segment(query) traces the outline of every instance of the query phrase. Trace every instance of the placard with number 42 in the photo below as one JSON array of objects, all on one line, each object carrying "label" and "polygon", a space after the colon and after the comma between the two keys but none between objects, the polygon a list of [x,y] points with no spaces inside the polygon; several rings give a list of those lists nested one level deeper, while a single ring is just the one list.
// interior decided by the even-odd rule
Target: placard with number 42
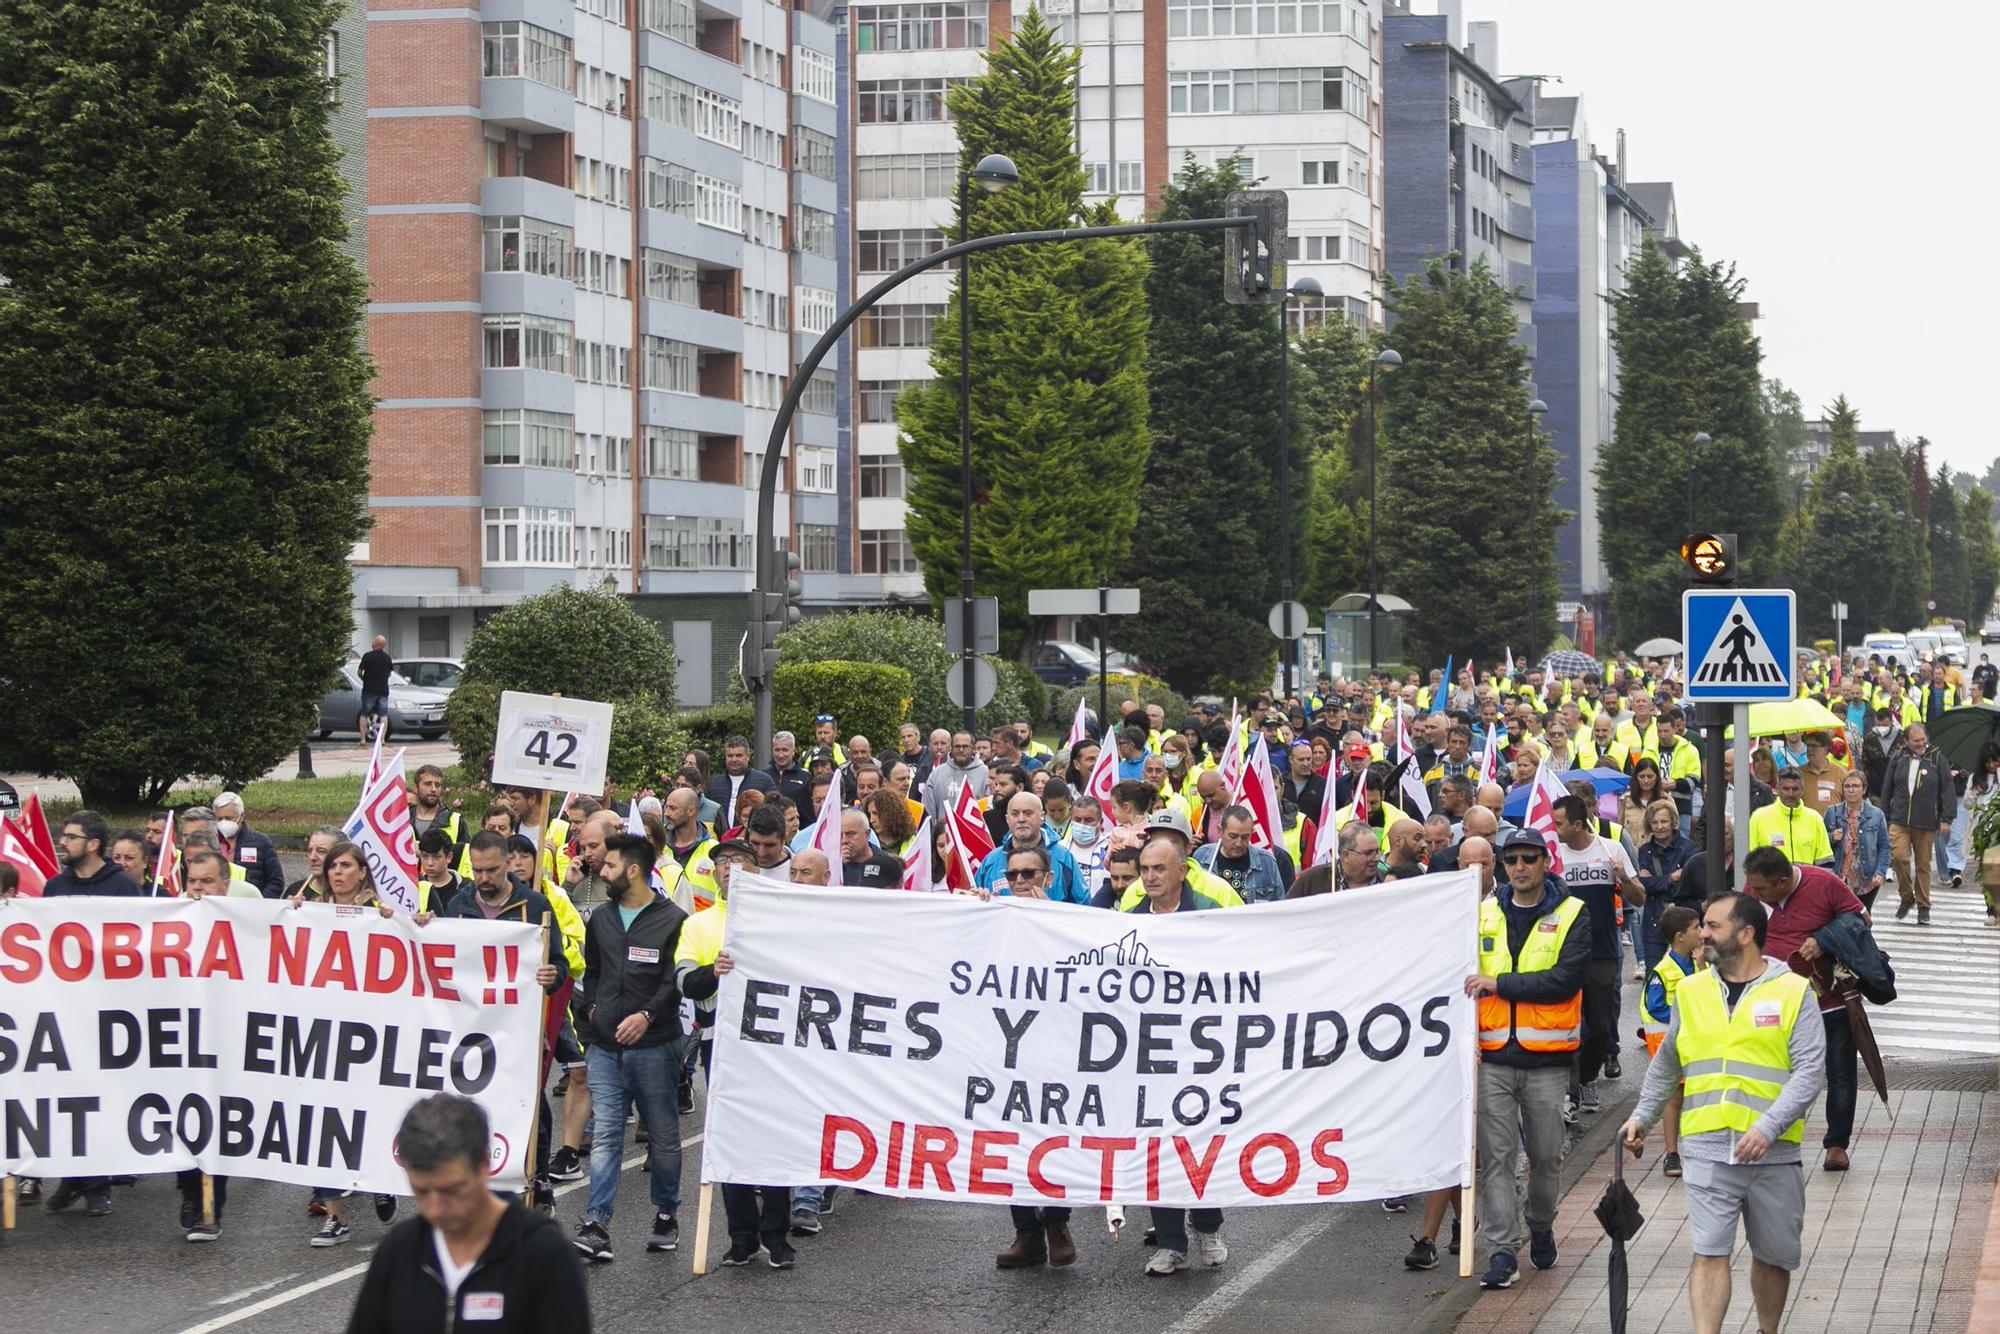
[{"label": "placard with number 42", "polygon": [[604,787],[613,712],[612,704],[510,691],[500,696],[492,778],[492,783],[557,791],[599,793]]}]

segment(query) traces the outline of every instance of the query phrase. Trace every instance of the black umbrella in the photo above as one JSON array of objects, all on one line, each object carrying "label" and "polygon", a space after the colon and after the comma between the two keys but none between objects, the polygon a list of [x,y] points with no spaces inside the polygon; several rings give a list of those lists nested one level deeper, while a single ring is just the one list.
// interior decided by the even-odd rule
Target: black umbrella
[{"label": "black umbrella", "polygon": [[1621,1140],[1614,1142],[1614,1174],[1594,1212],[1612,1242],[1609,1264],[1610,1334],[1626,1334],[1629,1300],[1629,1274],[1625,1243],[1639,1232],[1645,1220],[1633,1195],[1625,1183],[1623,1164],[1625,1146]]},{"label": "black umbrella", "polygon": [[1989,702],[1975,705],[1967,705],[1942,712],[1929,730],[1931,743],[1942,750],[1955,769],[1969,772],[1977,769],[1979,754],[1986,743],[2000,740],[2000,708]]}]

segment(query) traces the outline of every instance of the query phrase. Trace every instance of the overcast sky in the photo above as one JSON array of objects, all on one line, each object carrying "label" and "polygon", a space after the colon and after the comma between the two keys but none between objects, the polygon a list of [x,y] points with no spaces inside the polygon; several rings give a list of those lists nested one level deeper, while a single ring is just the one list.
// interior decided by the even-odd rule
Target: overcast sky
[{"label": "overcast sky", "polygon": [[[1597,151],[1609,159],[1622,126],[1632,180],[1675,182],[1682,237],[1712,258],[1733,259],[1759,305],[1764,372],[1797,390],[1810,418],[1843,391],[1859,409],[1863,427],[1930,437],[1932,461],[1980,474],[2000,450],[1992,393],[2000,371],[2000,283],[1991,249],[1995,221],[1992,62],[2000,43],[2000,3],[1963,0],[1917,6],[1833,0],[1463,0],[1464,18],[1500,22],[1500,75],[1558,75],[1544,95],[1579,96]],[[1418,0],[1418,12],[1435,12],[1438,0]]]}]

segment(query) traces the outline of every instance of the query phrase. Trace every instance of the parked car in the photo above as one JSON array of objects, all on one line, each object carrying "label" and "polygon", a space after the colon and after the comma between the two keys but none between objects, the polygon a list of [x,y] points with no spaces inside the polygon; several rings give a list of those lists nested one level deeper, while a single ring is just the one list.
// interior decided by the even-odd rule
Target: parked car
[{"label": "parked car", "polygon": [[1940,656],[1943,650],[1943,642],[1939,636],[1929,631],[1913,631],[1906,636],[1914,662],[1926,661]]},{"label": "parked car", "polygon": [[[416,687],[399,673],[392,673],[388,705],[388,735],[416,735],[428,740],[442,736],[445,732],[444,713],[447,696],[445,692]],[[318,707],[317,735],[323,740],[338,732],[358,735],[355,723],[360,710],[361,690],[355,664],[349,663],[338,669],[338,684],[321,698]]]},{"label": "parked car", "polygon": [[1890,632],[1879,632],[1867,635],[1853,651],[1857,661],[1865,662],[1871,655],[1879,657],[1885,665],[1893,660],[1897,665],[1908,666],[1914,661],[1915,656],[1907,637]]},{"label": "parked car", "polygon": [[2000,615],[1986,619],[1981,630],[1981,643],[2000,642]]},{"label": "parked car", "polygon": [[[1044,681],[1057,686],[1075,686],[1096,675],[1100,666],[1096,649],[1074,641],[1051,640],[1038,645],[1031,660],[1032,670]],[[1140,673],[1142,669],[1138,661],[1128,654],[1112,649],[1107,654],[1106,665],[1112,673]]]},{"label": "parked car", "polygon": [[464,669],[461,661],[448,658],[427,658],[397,661],[396,673],[415,686],[449,694],[462,678]]}]

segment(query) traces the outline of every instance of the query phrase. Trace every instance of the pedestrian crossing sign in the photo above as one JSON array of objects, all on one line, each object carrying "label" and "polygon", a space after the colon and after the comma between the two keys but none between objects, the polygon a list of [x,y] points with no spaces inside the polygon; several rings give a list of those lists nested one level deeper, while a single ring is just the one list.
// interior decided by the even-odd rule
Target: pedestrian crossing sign
[{"label": "pedestrian crossing sign", "polygon": [[1796,599],[1791,589],[1688,588],[1683,594],[1683,640],[1688,656],[1685,693],[1693,702],[1734,703],[1790,699],[1796,695]]}]

